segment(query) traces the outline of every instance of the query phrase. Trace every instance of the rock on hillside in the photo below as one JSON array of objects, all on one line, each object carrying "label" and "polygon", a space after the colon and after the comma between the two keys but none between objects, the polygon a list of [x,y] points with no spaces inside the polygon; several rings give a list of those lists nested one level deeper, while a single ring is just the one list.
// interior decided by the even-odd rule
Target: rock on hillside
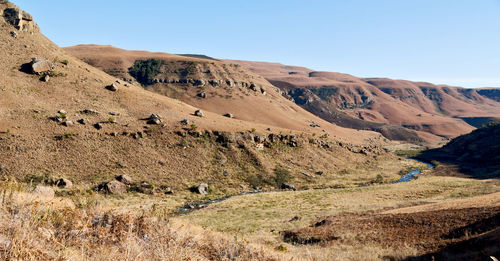
[{"label": "rock on hillside", "polygon": [[[320,133],[324,128],[331,128],[332,125],[307,111],[285,98],[281,90],[270,83],[264,78],[237,64],[210,59],[205,59],[199,56],[193,57],[182,56],[165,53],[155,53],[143,51],[129,51],[110,46],[94,45],[79,45],[63,49],[91,65],[101,69],[111,75],[121,78],[125,81],[135,83],[138,79],[145,89],[173,98],[180,100],[204,111],[214,112],[222,116],[228,113],[235,115],[241,120],[270,125],[283,128]],[[137,79],[129,73],[129,68],[134,67],[146,66],[153,69],[154,73],[147,75],[133,73]],[[320,124],[322,128],[314,128],[309,125],[313,122]],[[342,130],[338,129],[336,133],[345,132],[348,136],[351,131],[346,129]]]},{"label": "rock on hillside", "polygon": [[[134,83],[124,82],[67,54],[38,31],[18,30],[15,23],[11,25],[3,16],[0,20],[0,150],[0,178],[13,177],[22,180],[33,175],[40,179],[47,173],[66,178],[74,183],[72,190],[81,187],[94,187],[119,175],[129,175],[131,179],[148,182],[158,188],[167,187],[177,191],[188,190],[187,184],[199,184],[205,181],[215,193],[241,192],[240,184],[255,183],[260,186],[272,184],[273,170],[276,166],[288,166],[291,157],[301,171],[309,171],[310,165],[319,166],[332,172],[355,166],[368,166],[366,162],[376,157],[398,162],[394,156],[381,149],[382,140],[379,134],[338,127],[318,118],[287,100],[267,85],[266,94],[251,89],[265,85],[255,77],[248,88],[233,87],[234,94],[239,96],[229,99],[210,92],[229,87],[207,87],[207,98],[189,97],[209,102],[205,107],[223,108],[219,114],[200,106],[196,106],[149,91]],[[22,69],[35,57],[52,62],[49,82],[40,82],[40,76]],[[321,184],[331,178],[304,180],[299,172],[292,178],[295,186]],[[4,10],[15,7],[11,4],[0,4],[0,14],[5,14]],[[148,125],[148,117],[153,114],[160,124]],[[192,114],[201,107],[204,117],[197,117]],[[233,113],[238,119],[223,117],[224,113]],[[118,91],[108,91],[106,87],[114,84]],[[312,120],[322,128],[310,127]],[[11,31],[17,32],[17,38],[12,37]],[[218,63],[217,67],[224,68],[224,63]],[[131,58],[133,62],[143,54]],[[223,171],[231,174],[221,177]],[[152,85],[160,87],[160,83]]]}]

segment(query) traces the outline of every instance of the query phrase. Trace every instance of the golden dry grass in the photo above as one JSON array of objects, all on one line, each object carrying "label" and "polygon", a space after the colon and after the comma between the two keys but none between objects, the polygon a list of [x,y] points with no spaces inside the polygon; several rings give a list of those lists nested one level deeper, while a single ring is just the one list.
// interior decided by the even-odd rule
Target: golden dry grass
[{"label": "golden dry grass", "polygon": [[[35,199],[25,192],[26,187],[12,182],[1,184],[0,195],[0,260],[279,260],[281,255],[260,247],[255,247],[248,243],[225,237],[219,234],[180,222],[172,222],[164,216],[158,215],[146,210],[142,213],[130,214],[117,214],[110,212],[105,212],[99,208],[77,209],[69,207],[65,204],[57,204],[57,200],[41,198]],[[25,201],[15,200],[24,197]]]},{"label": "golden dry grass", "polygon": [[[282,243],[281,231],[309,226],[314,221],[322,217],[348,212],[356,212],[379,211],[435,202],[443,202],[458,198],[465,198],[488,193],[500,192],[499,182],[494,180],[484,181],[451,177],[423,176],[417,180],[407,183],[394,184],[360,188],[325,190],[319,190],[251,195],[233,198],[193,213],[181,218],[200,226],[232,234],[253,242],[262,242],[271,247],[285,246],[292,255],[308,260],[358,260],[360,253],[366,260],[376,260],[385,256],[402,257],[416,254],[416,250],[411,246],[395,249],[386,249],[378,246],[362,245],[336,245],[326,248],[315,246],[296,246]],[[298,220],[292,219],[299,216]]]}]

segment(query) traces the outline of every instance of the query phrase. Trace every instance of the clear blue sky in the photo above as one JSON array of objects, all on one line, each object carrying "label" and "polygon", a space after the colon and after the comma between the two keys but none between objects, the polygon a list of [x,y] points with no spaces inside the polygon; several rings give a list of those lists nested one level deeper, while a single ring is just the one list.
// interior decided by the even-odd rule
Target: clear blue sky
[{"label": "clear blue sky", "polygon": [[491,86],[500,86],[500,0],[347,0],[341,1],[323,0],[197,0],[173,1],[147,0],[137,1],[115,0],[43,0],[11,0],[33,15],[47,37],[62,47],[85,43],[108,44],[127,49],[158,51],[173,53],[198,53],[220,58],[280,62],[285,64],[305,66],[315,70],[336,71],[363,77],[386,77],[427,81],[468,87]]}]

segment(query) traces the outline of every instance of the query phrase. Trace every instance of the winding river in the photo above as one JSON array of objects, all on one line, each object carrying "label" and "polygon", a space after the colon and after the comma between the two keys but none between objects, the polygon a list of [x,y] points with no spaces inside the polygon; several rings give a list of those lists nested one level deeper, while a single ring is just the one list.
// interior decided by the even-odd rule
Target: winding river
[{"label": "winding river", "polygon": [[[229,195],[222,197],[202,202],[187,202],[182,206],[178,208],[178,215],[186,215],[195,210],[201,209],[213,204],[221,202],[230,198],[247,195],[254,194],[266,193],[275,192],[288,192],[289,190],[256,190],[252,191],[244,192],[241,193]],[[419,168],[414,168],[409,170],[406,174],[402,175],[400,179],[392,183],[399,183],[408,182],[416,178],[414,176],[419,174],[425,169]],[[432,169],[435,167],[432,163],[425,162],[412,158],[414,160],[421,163],[426,164],[427,169]],[[334,188],[323,188],[318,190],[330,190]],[[368,185],[362,185],[361,187],[365,187]],[[388,184],[386,183],[380,184],[381,185]],[[307,191],[305,190],[298,190],[301,191]]]}]

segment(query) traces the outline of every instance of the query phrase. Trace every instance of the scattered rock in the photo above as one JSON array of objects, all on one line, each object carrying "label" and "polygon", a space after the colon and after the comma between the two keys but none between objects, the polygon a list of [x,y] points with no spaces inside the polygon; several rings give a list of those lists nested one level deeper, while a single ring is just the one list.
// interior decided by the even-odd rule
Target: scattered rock
[{"label": "scattered rock", "polygon": [[107,182],[99,186],[99,191],[102,191],[109,194],[121,194],[126,192],[127,190],[127,186],[123,183],[116,180],[112,180],[114,181]]},{"label": "scattered rock", "polygon": [[109,112],[110,115],[115,116],[120,116],[120,113],[116,112]]},{"label": "scattered rock", "polygon": [[324,174],[324,172],[322,171],[318,171],[314,173],[317,175],[321,175],[320,176]]},{"label": "scattered rock", "polygon": [[63,126],[70,127],[74,125],[74,123],[73,122],[68,120],[69,121],[64,121],[62,124]]},{"label": "scattered rock", "polygon": [[44,82],[48,82],[50,80],[50,76],[48,74],[44,75],[44,76],[39,79]]},{"label": "scattered rock", "polygon": [[110,91],[116,92],[118,89],[117,85],[114,84],[116,83],[112,83],[111,85],[106,86],[106,89]]},{"label": "scattered rock", "polygon": [[37,196],[42,196],[48,198],[54,198],[55,194],[55,192],[52,188],[45,186],[39,185],[38,184],[32,192],[32,194],[39,195]]},{"label": "scattered rock", "polygon": [[81,111],[81,113],[89,115],[94,115],[99,114],[99,112],[95,110],[91,109],[83,109],[85,110]]},{"label": "scattered rock", "polygon": [[154,186],[151,184],[147,182],[142,182],[138,187],[138,191],[141,193],[146,194],[150,194],[151,196],[154,192]]},{"label": "scattered rock", "polygon": [[305,172],[301,172],[301,174],[307,177],[313,177],[313,176]]},{"label": "scattered rock", "polygon": [[93,125],[94,127],[95,128],[98,130],[102,129],[103,127],[101,123],[96,123]]},{"label": "scattered rock", "polygon": [[33,58],[29,66],[30,71],[34,74],[38,74],[54,70],[55,67],[53,63],[47,60],[45,60],[37,58]]},{"label": "scattered rock", "polygon": [[227,170],[224,170],[222,174],[223,174],[223,176],[227,177],[229,174]]},{"label": "scattered rock", "polygon": [[194,114],[196,116],[200,117],[204,117],[204,115],[202,111],[203,110],[196,110]]},{"label": "scattered rock", "polygon": [[230,118],[234,118],[234,115],[230,113],[226,113],[225,115],[224,113],[224,116]]},{"label": "scattered rock", "polygon": [[147,119],[147,124],[157,125],[161,124],[161,116],[157,114],[150,114],[152,115],[148,118]]},{"label": "scattered rock", "polygon": [[313,227],[317,227],[325,225],[332,223],[332,221],[327,219],[326,219],[319,221],[314,224],[313,223]]},{"label": "scattered rock", "polygon": [[73,183],[69,180],[65,178],[61,178],[55,182],[55,185],[62,188],[71,188],[73,187]]},{"label": "scattered rock", "polygon": [[201,98],[206,98],[207,96],[206,92],[201,92],[203,93],[198,93],[197,96]]},{"label": "scattered rock", "polygon": [[18,35],[17,32],[13,31],[11,31],[10,34],[13,38],[17,38]]},{"label": "scattered rock", "polygon": [[61,109],[61,110],[58,111],[59,114],[67,114],[67,112],[66,111]]},{"label": "scattered rock", "polygon": [[203,80],[195,80],[193,85],[198,86],[202,86],[206,85],[206,82]]},{"label": "scattered rock", "polygon": [[208,188],[209,188],[208,184],[204,183],[202,183],[196,187],[196,192],[199,194],[205,195],[208,194]]},{"label": "scattered rock", "polygon": [[88,123],[86,119],[82,118],[82,119],[77,120],[78,123],[84,125],[86,125]]},{"label": "scattered rock", "polygon": [[172,190],[171,188],[167,186],[168,187],[164,187],[162,188],[164,192],[164,194],[174,194],[173,188]]},{"label": "scattered rock", "polygon": [[288,221],[291,222],[297,221],[301,219],[299,216],[295,216]]},{"label": "scattered rock", "polygon": [[294,185],[288,183],[284,183],[281,185],[281,189],[286,189],[293,190],[295,191],[296,189]]},{"label": "scattered rock", "polygon": [[116,180],[117,180],[122,183],[129,185],[132,184],[132,178],[130,176],[123,174],[118,176],[117,175]]},{"label": "scattered rock", "polygon": [[183,119],[181,122],[182,125],[187,125],[191,122],[187,119]]}]

